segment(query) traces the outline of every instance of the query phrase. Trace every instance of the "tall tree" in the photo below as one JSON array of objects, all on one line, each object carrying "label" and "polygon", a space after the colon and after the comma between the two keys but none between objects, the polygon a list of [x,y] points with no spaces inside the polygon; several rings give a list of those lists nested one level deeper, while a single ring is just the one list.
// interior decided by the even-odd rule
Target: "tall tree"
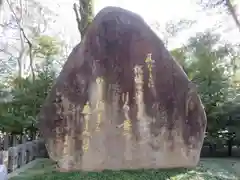
[{"label": "tall tree", "polygon": [[[0,130],[17,134],[22,133],[26,128],[32,132],[36,131],[36,117],[49,91],[56,76],[55,75],[54,66],[56,66],[53,60],[60,51],[60,46],[59,42],[55,39],[49,36],[44,35],[40,37],[36,40],[37,44],[33,49],[35,55],[45,60],[39,65],[37,70],[35,70],[36,74],[36,78],[33,82],[29,77],[24,78],[16,76],[11,78],[10,76],[7,85],[0,87],[0,116],[1,120],[0,125]],[[6,87],[8,87],[10,91],[6,91]]]},{"label": "tall tree", "polygon": [[79,0],[79,4],[75,3],[74,2],[73,9],[75,13],[78,28],[81,38],[82,40],[84,36],[87,29],[89,25],[92,21],[94,16],[93,4],[93,0]]},{"label": "tall tree", "polygon": [[[35,67],[33,59],[34,57],[33,53],[34,39],[46,31],[49,26],[50,22],[47,22],[47,20],[52,20],[48,17],[56,15],[51,11],[43,6],[35,0],[30,1],[26,0],[20,0],[16,2],[12,0],[5,0],[4,6],[4,15],[2,24],[0,24],[3,36],[0,36],[0,60],[2,63],[0,69],[0,71],[2,67],[3,73],[10,68],[11,73],[15,73],[17,68],[18,72],[18,76],[22,77],[29,74],[29,70],[31,73],[34,80],[34,68]],[[36,14],[32,17],[31,14]]]},{"label": "tall tree", "polygon": [[240,114],[237,109],[239,108],[239,100],[237,101],[235,97],[240,93],[237,90],[231,86],[231,81],[233,77],[233,73],[234,69],[230,59],[234,58],[234,46],[226,43],[222,42],[220,36],[209,32],[208,31],[204,33],[199,33],[194,37],[190,38],[186,46],[171,51],[172,54],[183,67],[189,78],[197,85],[202,101],[204,105],[208,121],[207,128],[207,138],[205,139],[209,144],[211,150],[215,150],[213,144],[218,143],[227,143],[229,148],[229,155],[231,155],[231,148],[233,144],[233,140],[240,136],[238,132],[240,127],[240,122],[239,120]]},{"label": "tall tree", "polygon": [[226,12],[230,14],[236,25],[240,32],[240,19],[239,21],[238,16],[236,10],[236,6],[238,5],[234,4],[233,0],[200,0],[200,4],[205,8],[209,9],[216,8],[221,8],[225,10]]}]

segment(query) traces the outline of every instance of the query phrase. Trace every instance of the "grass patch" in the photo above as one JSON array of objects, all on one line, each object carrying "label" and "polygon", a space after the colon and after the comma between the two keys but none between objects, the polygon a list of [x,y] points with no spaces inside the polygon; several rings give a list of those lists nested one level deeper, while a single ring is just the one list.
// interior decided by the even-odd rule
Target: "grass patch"
[{"label": "grass patch", "polygon": [[240,160],[226,159],[214,159],[202,159],[197,167],[193,169],[182,169],[160,170],[136,170],[112,171],[108,170],[101,172],[83,172],[61,173],[54,171],[54,166],[52,162],[45,159],[41,160],[38,164],[25,172],[21,173],[17,176],[10,179],[11,180],[240,180]]}]

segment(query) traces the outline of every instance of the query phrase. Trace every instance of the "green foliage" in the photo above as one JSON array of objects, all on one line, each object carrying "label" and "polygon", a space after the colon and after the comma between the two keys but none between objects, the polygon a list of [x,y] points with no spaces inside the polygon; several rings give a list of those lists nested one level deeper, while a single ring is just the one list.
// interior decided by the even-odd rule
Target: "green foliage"
[{"label": "green foliage", "polygon": [[240,91],[232,87],[232,80],[234,71],[232,62],[235,54],[234,49],[231,45],[221,42],[220,36],[209,32],[197,34],[195,37],[189,39],[187,46],[173,50],[171,53],[181,65],[191,80],[198,86],[198,90],[205,108],[208,121],[207,128],[207,135],[206,142],[224,143],[231,138],[240,137],[236,135],[240,126],[239,116],[240,114],[237,109],[239,109],[239,101],[236,97]]},{"label": "green foliage", "polygon": [[36,38],[36,44],[37,44],[35,48],[34,49],[34,54],[38,57],[43,57],[41,58],[49,57],[53,56],[59,53],[60,51],[60,43],[54,38],[50,36],[44,35]]},{"label": "green foliage", "polygon": [[[37,44],[34,48],[34,53],[36,57],[39,57],[43,60],[40,66],[36,72],[36,77],[33,81],[31,77],[9,77],[8,83],[0,88],[0,117],[1,121],[0,126],[0,130],[11,133],[16,134],[20,134],[25,131],[28,130],[32,132],[37,132],[36,123],[36,117],[39,112],[42,105],[48,93],[51,88],[56,76],[53,69],[53,65],[52,61],[59,52],[59,44],[53,37],[47,36],[39,36],[36,40]],[[7,87],[8,91],[5,91]]]},{"label": "green foliage", "polygon": [[12,90],[10,91],[12,98],[8,102],[0,103],[0,117],[1,121],[0,126],[1,130],[17,134],[21,133],[27,129],[31,129],[32,131],[36,131],[35,127],[36,121],[36,115],[38,114],[41,107],[52,85],[54,78],[54,73],[48,73],[40,72],[34,81],[29,78],[17,78],[13,79],[11,84]]}]

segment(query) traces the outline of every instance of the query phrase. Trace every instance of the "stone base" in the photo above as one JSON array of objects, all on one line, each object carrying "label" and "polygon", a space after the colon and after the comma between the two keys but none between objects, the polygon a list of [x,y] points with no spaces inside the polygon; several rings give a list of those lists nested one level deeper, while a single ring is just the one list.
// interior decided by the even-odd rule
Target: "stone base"
[{"label": "stone base", "polygon": [[[200,152],[201,148],[193,149],[189,150],[189,149],[182,145],[176,145],[174,149],[169,148],[169,144],[162,141],[161,146],[159,149],[154,150],[150,144],[153,139],[144,144],[131,142],[128,143],[128,147],[125,146],[127,145],[126,141],[119,139],[114,141],[108,140],[108,146],[104,147],[104,143],[101,143],[101,136],[98,136],[98,140],[92,140],[89,150],[81,155],[82,152],[79,150],[75,150],[73,154],[69,153],[68,155],[58,156],[58,158],[52,156],[52,159],[56,160],[58,164],[58,171],[62,172],[75,171],[92,171],[115,170],[154,169],[179,168],[191,168],[197,166],[200,158]],[[50,157],[54,153],[49,153]]]},{"label": "stone base", "polygon": [[[130,160],[119,159],[111,160],[107,160],[101,163],[97,163],[93,158],[88,157],[88,161],[85,165],[80,162],[73,165],[73,164],[68,167],[66,163],[64,164],[59,164],[59,166],[58,171],[62,172],[77,171],[89,171],[100,172],[104,170],[124,170],[129,169],[127,170],[146,169],[158,169],[179,168],[193,168],[197,166],[199,159],[199,157],[194,157],[194,156],[187,158],[182,157],[179,153],[171,153],[167,152],[163,153],[159,152],[157,153],[153,153],[156,155],[149,156],[144,158],[140,156],[139,157],[135,156],[134,159]],[[68,160],[66,156],[65,162],[69,161]],[[157,154],[161,155],[157,158],[156,156]],[[144,159],[145,161],[142,160]]]}]

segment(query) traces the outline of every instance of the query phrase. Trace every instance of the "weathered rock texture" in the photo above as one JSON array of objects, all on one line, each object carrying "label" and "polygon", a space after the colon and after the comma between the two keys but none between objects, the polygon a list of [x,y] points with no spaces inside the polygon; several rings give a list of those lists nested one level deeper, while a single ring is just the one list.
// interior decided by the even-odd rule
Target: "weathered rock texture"
[{"label": "weathered rock texture", "polygon": [[62,70],[45,103],[39,116],[41,132],[45,139],[47,149],[51,158],[57,162],[61,170],[69,171],[76,170],[100,171],[104,169],[127,169],[150,168],[191,167],[198,163],[206,126],[206,116],[200,99],[195,89],[180,66],[172,58],[162,42],[141,17],[124,9],[113,7],[107,7],[100,11],[93,21],[81,43],[74,48]]}]

